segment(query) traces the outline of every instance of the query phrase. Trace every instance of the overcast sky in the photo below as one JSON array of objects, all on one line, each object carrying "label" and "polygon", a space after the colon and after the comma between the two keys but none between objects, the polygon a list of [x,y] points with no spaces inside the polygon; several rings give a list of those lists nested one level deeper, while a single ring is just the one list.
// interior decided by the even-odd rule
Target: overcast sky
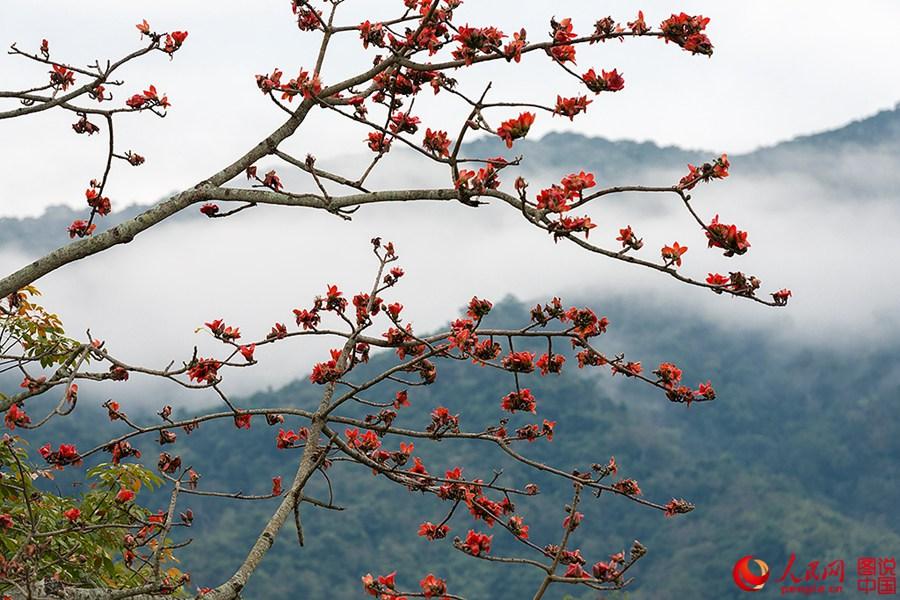
[{"label": "overcast sky", "polygon": [[[371,278],[366,240],[377,234],[397,241],[409,273],[399,297],[422,332],[443,325],[473,294],[497,300],[509,292],[530,301],[558,294],[602,300],[623,294],[680,314],[699,315],[731,332],[760,327],[776,333],[772,339],[809,347],[828,343],[838,331],[844,344],[865,349],[896,340],[898,291],[890,277],[900,238],[869,233],[898,228],[900,214],[889,172],[897,157],[860,155],[843,165],[848,182],[862,176],[886,194],[864,206],[819,180],[813,171],[758,178],[735,168],[732,178],[696,192],[704,216],[719,212],[750,231],[754,250],[738,260],[740,269],[762,276],[766,292],[788,285],[796,294],[788,310],[773,310],[683,287],[658,274],[591,256],[527,229],[518,216],[498,205],[471,211],[455,204],[365,208],[351,224],[310,211],[262,207],[221,222],[194,217],[144,234],[137,241],[59,270],[39,282],[48,306],[60,312],[70,331],[91,330],[134,362],[161,366],[189,354],[194,343],[210,351],[209,340],[192,332],[205,321],[221,316],[253,337],[264,335],[274,320],[290,321],[290,309],[307,304],[329,282],[355,292]],[[900,98],[900,38],[885,25],[900,22],[900,2],[773,2],[527,2],[468,0],[463,18],[473,24],[494,24],[509,32],[525,25],[534,40],[546,32],[549,13],[573,17],[577,28],[585,32],[599,12],[627,21],[641,8],[654,24],[678,9],[708,15],[717,54],[709,61],[651,39],[601,45],[579,51],[579,69],[619,67],[627,82],[624,92],[602,95],[576,124],[540,115],[534,133],[562,129],[735,153],[836,126],[895,105]],[[190,38],[171,62],[161,54],[125,71],[117,102],[153,82],[174,104],[166,120],[127,114],[117,132],[118,150],[134,149],[148,158],[138,170],[119,165],[107,190],[115,206],[156,201],[164,194],[196,183],[239,156],[277,126],[284,116],[258,92],[252,75],[280,67],[289,75],[313,63],[314,36],[297,32],[288,2],[116,2],[40,3],[5,0],[0,5],[0,40],[33,49],[46,37],[55,58],[85,62],[125,53],[140,44],[134,24],[145,18],[157,29],[188,29]],[[86,182],[101,173],[106,141],[103,136],[76,136],[69,113],[51,112],[0,122],[0,215],[38,214],[49,204],[83,205]],[[652,249],[677,238],[692,247],[688,269],[693,276],[730,268],[718,253],[701,251],[706,241],[685,216],[661,199],[629,197],[604,203],[591,239],[612,240],[622,223],[636,224]],[[542,57],[534,56],[520,64],[479,67],[459,74],[471,91],[493,79],[498,100],[513,98],[552,102],[557,92],[572,95],[579,92]],[[316,113],[286,146],[299,157],[313,151],[331,169],[357,164],[364,134]],[[315,343],[266,349],[267,370],[250,370],[229,380],[231,391],[246,392],[307,375],[307,364],[326,350]],[[446,180],[392,152],[376,182],[379,186],[446,185]],[[45,81],[47,69],[1,54],[0,89],[22,89]],[[372,60],[352,42],[326,63],[324,82],[337,81]],[[456,128],[463,116],[459,107],[426,96],[415,106],[428,125]],[[341,22],[358,23],[368,11],[398,6],[400,0],[353,0]],[[4,274],[32,259],[1,245],[0,269]],[[648,178],[650,183],[675,181],[672,173]],[[284,172],[289,186],[298,180]]]},{"label": "overcast sky", "polygon": [[[604,95],[593,104],[587,117],[574,121],[540,117],[534,132],[572,128],[592,135],[643,140],[734,153],[777,142],[796,135],[831,128],[895,105],[900,95],[900,39],[888,24],[900,23],[900,2],[885,0],[847,2],[811,0],[737,2],[696,0],[631,2],[467,0],[459,18],[474,25],[493,24],[510,33],[525,25],[533,40],[545,35],[549,15],[573,17],[577,30],[588,31],[595,17],[609,13],[624,23],[641,8],[653,24],[678,10],[711,16],[709,33],[717,49],[714,58],[696,57],[651,39],[601,45],[579,51],[579,69],[616,67],[626,75],[626,91]],[[165,121],[130,114],[118,128],[118,150],[134,149],[149,159],[141,169],[118,169],[108,190],[114,204],[145,203],[206,177],[269,133],[283,117],[256,89],[253,76],[279,66],[289,75],[312,64],[316,36],[297,31],[287,0],[248,3],[226,0],[213,3],[158,0],[150,3],[85,0],[75,3],[4,0],[0,6],[0,40],[33,51],[45,36],[56,59],[85,63],[121,55],[140,44],[134,24],[145,18],[158,30],[188,29],[188,41],[172,62],[159,53],[121,73],[126,83],[117,94],[117,103],[152,82],[169,96],[174,106]],[[26,118],[0,122],[0,173],[4,179],[0,215],[37,214],[48,204],[81,205],[86,182],[101,173],[105,139],[74,135],[69,114],[50,111]],[[569,96],[579,91],[543,57],[535,55],[518,66],[494,65],[460,74],[471,90],[492,78],[498,98],[526,98],[551,103],[558,91]],[[305,124],[290,149],[329,158],[361,146],[361,132],[317,116]],[[43,83],[47,69],[6,54],[0,56],[0,88],[9,89]],[[323,80],[334,82],[371,60],[352,39],[327,61]],[[338,21],[354,25],[366,16],[391,14],[401,0],[356,0],[346,3]],[[441,103],[420,105],[427,123],[459,123],[459,110],[446,109]]]}]

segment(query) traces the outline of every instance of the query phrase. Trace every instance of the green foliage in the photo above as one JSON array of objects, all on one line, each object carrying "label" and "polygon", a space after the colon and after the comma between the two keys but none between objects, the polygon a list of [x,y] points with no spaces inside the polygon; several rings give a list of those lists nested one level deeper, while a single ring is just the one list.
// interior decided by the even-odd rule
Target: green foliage
[{"label": "green foliage", "polygon": [[[53,470],[38,468],[30,464],[23,440],[6,435],[0,445],[0,514],[10,518],[10,527],[4,529],[0,538],[3,559],[0,566],[12,575],[26,568],[32,581],[51,577],[69,584],[84,586],[101,586],[115,588],[134,586],[150,573],[150,567],[146,565],[129,568],[122,562],[123,536],[138,525],[147,521],[150,511],[134,503],[116,503],[116,494],[124,486],[138,493],[142,487],[151,490],[159,487],[163,480],[140,464],[100,464],[88,470],[86,483],[78,495],[66,495],[47,490],[57,473]],[[0,592],[11,588],[0,581]]]},{"label": "green foliage", "polygon": [[66,363],[74,359],[79,344],[66,336],[61,321],[57,315],[48,311],[34,302],[34,297],[39,296],[40,292],[32,286],[27,286],[14,295],[15,300],[13,313],[0,315],[0,331],[11,340],[17,340],[17,344],[23,349],[24,358],[35,361],[45,368]]}]

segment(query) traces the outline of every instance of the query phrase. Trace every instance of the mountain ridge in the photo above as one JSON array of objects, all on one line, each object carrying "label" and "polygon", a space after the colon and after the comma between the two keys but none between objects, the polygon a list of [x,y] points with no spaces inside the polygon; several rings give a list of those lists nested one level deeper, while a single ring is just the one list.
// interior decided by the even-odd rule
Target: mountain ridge
[{"label": "mountain ridge", "polygon": [[[848,190],[863,196],[882,196],[887,188],[900,189],[900,172],[888,172],[895,155],[900,155],[900,102],[891,109],[886,109],[835,128],[800,136],[749,152],[730,155],[735,173],[754,175],[788,174],[815,177],[828,187]],[[518,155],[527,157],[523,165],[525,172],[559,171],[569,169],[592,170],[607,186],[630,183],[649,171],[662,171],[672,176],[683,171],[688,163],[697,164],[715,158],[716,152],[686,149],[673,145],[660,145],[652,141],[615,140],[569,132],[549,132],[537,140],[522,139],[510,150],[498,138],[486,137],[475,140],[465,146],[470,152],[485,155],[500,155],[511,159]],[[39,254],[54,249],[64,241],[57,235],[50,236],[46,233],[64,231],[72,220],[84,217],[84,212],[64,205],[54,205],[46,208],[40,217],[0,217],[0,246],[12,245],[27,253]],[[865,161],[874,153],[879,153],[886,162],[875,160],[875,167],[886,180],[871,181],[865,178],[852,178],[841,162],[853,157]],[[100,226],[106,228],[135,216],[152,205],[133,204],[114,211]],[[197,216],[183,212],[171,219],[178,220]]]}]

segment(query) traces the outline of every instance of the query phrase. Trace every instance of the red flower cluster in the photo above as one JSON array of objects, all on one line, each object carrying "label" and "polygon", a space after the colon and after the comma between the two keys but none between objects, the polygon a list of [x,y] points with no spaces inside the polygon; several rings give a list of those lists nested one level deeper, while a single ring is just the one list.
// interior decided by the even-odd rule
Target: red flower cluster
[{"label": "red flower cluster", "polygon": [[503,53],[507,60],[519,63],[521,59],[522,50],[527,46],[527,34],[525,29],[522,29],[518,32],[513,34],[513,39],[503,48]]},{"label": "red flower cluster", "polygon": [[310,381],[320,385],[338,380],[343,373],[337,366],[337,362],[341,354],[341,349],[332,349],[330,352],[332,358],[329,361],[315,364],[312,372],[310,376]]},{"label": "red flower cluster", "polygon": [[218,370],[221,366],[220,362],[214,359],[207,359],[199,358],[190,364],[187,373],[190,380],[193,381],[211,383],[215,382],[218,375]]},{"label": "red flower cluster", "polygon": [[670,41],[674,43],[693,54],[700,54],[711,56],[713,52],[713,47],[708,37],[703,32],[711,19],[699,15],[693,16],[682,13],[672,16],[661,23],[660,28],[667,43]]},{"label": "red flower cluster", "polygon": [[565,362],[565,356],[558,354],[552,354],[545,353],[537,361],[536,366],[540,369],[541,375],[546,375],[550,373],[559,374],[561,373],[563,365]]},{"label": "red flower cluster", "polygon": [[157,466],[162,473],[168,474],[172,474],[181,467],[181,458],[172,456],[166,452],[160,453]]},{"label": "red flower cluster", "polygon": [[548,188],[541,190],[536,199],[538,209],[554,213],[562,213],[570,210],[569,202],[583,197],[583,190],[594,187],[596,183],[594,174],[582,172],[575,174],[571,174],[563,178],[560,185],[555,184]]},{"label": "red flower cluster", "polygon": [[319,29],[323,24],[322,15],[321,11],[306,6],[302,6],[299,2],[293,2],[292,7],[293,11],[297,16],[297,20],[298,28],[302,31],[313,31]]},{"label": "red flower cluster", "polygon": [[502,399],[501,408],[505,411],[512,413],[520,411],[536,413],[536,399],[530,391],[530,389],[525,388],[517,392],[511,392]]},{"label": "red flower cluster", "polygon": [[450,529],[447,525],[436,525],[430,522],[424,522],[419,526],[418,535],[432,541],[445,538],[448,533],[449,533]]},{"label": "red flower cluster", "polygon": [[478,298],[473,296],[468,305],[467,311],[467,315],[474,319],[482,319],[489,314],[493,306],[492,302],[488,300]]},{"label": "red flower cluster", "polygon": [[524,519],[520,516],[512,516],[508,522],[508,526],[512,534],[521,539],[528,539],[529,535],[529,526],[524,524]]},{"label": "red flower cluster", "polygon": [[694,188],[700,181],[707,182],[713,179],[722,179],[728,177],[728,171],[730,163],[726,154],[722,154],[721,156],[710,163],[706,163],[699,167],[689,164],[689,173],[682,178],[679,183],[679,187],[683,189],[690,190]]},{"label": "red flower cluster", "polygon": [[371,44],[377,47],[383,47],[385,35],[383,24],[379,22],[375,23],[371,23],[368,19],[357,27],[359,31],[359,36],[363,43],[363,47],[367,49]]},{"label": "red flower cluster", "polygon": [[7,428],[11,430],[15,430],[16,426],[23,427],[31,423],[31,419],[22,408],[20,408],[17,404],[13,404],[9,408],[6,413],[4,421]]},{"label": "red flower cluster", "polygon": [[281,87],[281,77],[284,73],[282,71],[276,68],[269,74],[263,75],[257,74],[256,79],[257,85],[264,94],[267,94]]},{"label": "red flower cluster", "polygon": [[624,556],[621,552],[610,556],[609,562],[600,561],[594,564],[592,568],[592,574],[594,578],[603,581],[614,581],[620,577],[619,565],[624,561]]},{"label": "red flower cluster", "polygon": [[390,151],[391,139],[385,137],[384,133],[380,132],[369,132],[366,139],[368,147],[374,152],[382,153]]},{"label": "red flower cluster", "polygon": [[133,447],[127,440],[119,440],[103,449],[111,454],[113,464],[119,464],[122,459],[131,457],[140,458],[141,456],[141,452]]},{"label": "red flower cluster", "polygon": [[252,362],[254,359],[254,354],[256,345],[255,343],[248,346],[243,345],[239,347],[239,351],[244,358],[249,362]]},{"label": "red flower cluster", "polygon": [[632,32],[638,35],[643,35],[650,31],[650,27],[646,25],[643,12],[639,10],[637,17],[634,21],[626,23]]},{"label": "red flower cluster", "polygon": [[609,72],[602,70],[599,77],[593,68],[592,68],[582,75],[583,81],[590,91],[598,94],[604,91],[615,92],[624,89],[625,81],[615,68]]},{"label": "red flower cluster", "polygon": [[102,216],[108,215],[111,211],[111,204],[109,198],[100,196],[99,183],[92,180],[90,188],[86,189],[85,194],[88,206],[92,208],[96,213]]},{"label": "red flower cluster", "polygon": [[285,431],[284,429],[279,429],[279,432],[276,438],[276,447],[279,449],[283,449],[292,448],[294,443],[300,440],[300,435],[292,430]]},{"label": "red flower cluster", "polygon": [[786,288],[772,294],[773,299],[776,304],[780,306],[784,306],[788,303],[788,298],[792,296],[792,294],[790,290]]},{"label": "red flower cluster", "polygon": [[549,53],[553,59],[561,63],[570,62],[575,63],[576,50],[574,46],[568,43],[577,37],[570,18],[565,18],[557,22],[555,19],[551,19],[551,35],[554,45],[550,48]]},{"label": "red flower cluster", "polygon": [[420,586],[425,598],[429,598],[443,596],[447,591],[446,582],[429,573],[427,576],[420,581]]},{"label": "red flower cluster", "polygon": [[677,514],[684,514],[690,512],[695,508],[693,504],[683,499],[673,499],[666,504],[664,513],[666,517],[671,517]]},{"label": "red flower cluster", "polygon": [[474,345],[470,350],[474,362],[478,363],[496,359],[502,352],[500,344],[489,339],[475,343]]},{"label": "red flower cluster", "polygon": [[[714,287],[721,287],[735,294],[749,296],[753,296],[761,284],[760,280],[754,276],[748,276],[741,272],[729,272],[729,278],[717,273],[709,273],[706,282],[712,286],[717,293],[722,292]],[[790,290],[782,290],[772,296],[780,296],[774,301],[777,303],[782,302],[786,303],[787,299],[790,295]]]},{"label": "red flower cluster", "polygon": [[391,117],[390,129],[393,134],[407,133],[414,134],[418,131],[418,126],[421,122],[421,118],[412,116],[407,113],[397,111]]},{"label": "red flower cluster", "polygon": [[81,116],[81,118],[75,123],[71,126],[76,133],[81,134],[87,133],[88,135],[92,135],[100,131],[99,127],[88,120],[86,116]]},{"label": "red flower cluster", "polygon": [[719,216],[717,214],[707,228],[706,233],[708,240],[708,248],[717,247],[725,249],[725,256],[731,256],[744,254],[751,245],[747,240],[747,232],[738,230],[734,224],[728,225],[719,222]]},{"label": "red flower cluster", "polygon": [[309,311],[305,309],[294,309],[293,311],[295,315],[297,325],[303,327],[303,330],[315,330],[321,320],[321,318],[317,310],[314,307],[313,310]]},{"label": "red flower cluster", "polygon": [[573,325],[573,333],[584,339],[597,336],[606,332],[610,321],[605,317],[598,318],[592,309],[584,308],[580,309],[572,307],[559,317],[561,322],[571,322]]},{"label": "red flower cluster", "polygon": [[445,407],[437,407],[430,414],[432,421],[429,425],[426,430],[436,436],[445,432],[458,432],[459,420],[459,416],[450,414],[449,410]]},{"label": "red flower cluster", "polygon": [[620,373],[628,377],[640,375],[642,371],[642,366],[640,362],[632,362],[634,361],[622,364],[618,362],[612,365],[612,374],[614,375]]},{"label": "red flower cluster", "polygon": [[683,372],[672,363],[661,363],[657,369],[653,373],[657,375],[664,386],[671,388],[680,383]]},{"label": "red flower cluster", "polygon": [[497,189],[500,184],[497,171],[492,164],[488,164],[484,168],[480,168],[477,172],[473,170],[460,170],[459,175],[455,183],[455,188],[470,195],[483,194],[486,190]]},{"label": "red flower cluster", "polygon": [[489,554],[491,548],[492,536],[469,530],[463,548],[469,553],[474,556],[480,556],[482,553]]},{"label": "red flower cluster", "polygon": [[69,87],[75,83],[74,72],[61,65],[53,64],[50,73],[50,85],[59,90],[66,91]]},{"label": "red flower cluster", "polygon": [[223,340],[224,341],[232,341],[241,337],[240,335],[239,328],[235,327],[226,326],[222,319],[217,319],[211,322],[206,322],[205,324],[211,331],[215,337]]},{"label": "red flower cluster", "polygon": [[684,246],[680,246],[677,241],[670,246],[664,246],[661,250],[661,255],[665,262],[667,267],[674,265],[681,267],[682,263],[682,256],[688,251],[688,247]]},{"label": "red flower cluster", "polygon": [[497,130],[497,134],[506,144],[507,148],[512,148],[513,140],[524,138],[528,133],[535,120],[536,116],[534,113],[524,112],[515,118],[502,122]]},{"label": "red flower cluster", "polygon": [[96,228],[96,224],[84,220],[78,219],[72,222],[68,228],[68,232],[71,239],[77,237],[81,238],[92,235]]},{"label": "red flower cluster", "polygon": [[471,65],[480,54],[489,55],[499,51],[502,41],[505,36],[502,32],[494,27],[486,27],[480,28],[465,26],[460,26],[457,30],[457,34],[451,39],[460,43],[459,47],[452,51],[452,57],[456,60],[462,60],[467,65]]},{"label": "red flower cluster", "polygon": [[558,241],[560,238],[573,233],[585,233],[585,237],[589,237],[590,230],[596,227],[589,217],[563,217],[550,223],[547,229],[554,237],[554,241]]},{"label": "red flower cluster", "polygon": [[151,108],[158,106],[165,109],[171,106],[166,95],[160,97],[154,85],[150,85],[148,89],[141,94],[135,94],[126,101],[126,105],[135,110],[139,110]]},{"label": "red flower cluster", "polygon": [[615,239],[622,243],[623,248],[629,248],[634,250],[638,250],[643,247],[643,240],[636,237],[630,225],[625,228],[619,230],[620,235]]},{"label": "red flower cluster", "polygon": [[613,484],[612,488],[620,493],[631,496],[638,496],[643,494],[639,487],[637,482],[633,479],[623,479]]},{"label": "red flower cluster", "polygon": [[396,571],[384,576],[380,576],[376,578],[369,573],[362,577],[363,586],[367,593],[381,600],[400,600],[403,598],[396,594],[395,579]]},{"label": "red flower cluster", "polygon": [[557,102],[554,111],[555,115],[568,116],[572,121],[579,113],[586,112],[588,104],[593,100],[588,100],[586,96],[582,96],[566,98],[557,95]]},{"label": "red flower cluster", "polygon": [[60,444],[58,450],[54,451],[49,442],[39,449],[39,453],[44,459],[47,462],[61,468],[66,465],[72,465],[77,466],[82,463],[80,455],[78,453],[75,445],[67,444]]},{"label": "red flower cluster", "polygon": [[176,51],[181,47],[188,35],[188,32],[184,31],[173,31],[172,33],[166,35],[162,50],[171,56]]},{"label": "red flower cluster", "polygon": [[503,368],[513,372],[528,373],[534,371],[534,360],[535,354],[527,351],[521,351],[517,352],[510,352],[507,356],[502,359],[501,364]]},{"label": "red flower cluster", "polygon": [[438,130],[434,131],[427,127],[423,143],[423,147],[436,157],[445,157],[449,156],[449,151],[450,141],[447,132]]}]

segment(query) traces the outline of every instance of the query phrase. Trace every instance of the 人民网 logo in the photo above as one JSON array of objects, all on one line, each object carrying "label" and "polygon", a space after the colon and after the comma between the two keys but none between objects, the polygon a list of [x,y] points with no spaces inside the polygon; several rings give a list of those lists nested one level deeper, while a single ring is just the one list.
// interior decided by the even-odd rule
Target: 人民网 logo
[{"label": "\u4eba\u6c11\u7f51 logo", "polygon": [[[763,589],[770,575],[768,564],[759,559],[755,559],[752,555],[747,555],[738,560],[735,564],[733,570],[733,578],[736,585],[741,589],[748,592],[754,592]],[[754,573],[750,566],[752,561],[761,572],[758,574]]]}]

